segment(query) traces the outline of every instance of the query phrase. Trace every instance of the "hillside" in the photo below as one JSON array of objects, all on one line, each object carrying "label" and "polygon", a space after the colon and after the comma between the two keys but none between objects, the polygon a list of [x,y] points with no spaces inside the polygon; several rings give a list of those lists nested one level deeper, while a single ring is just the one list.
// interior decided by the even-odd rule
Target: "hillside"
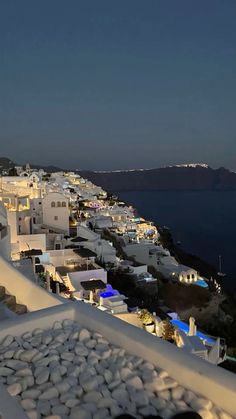
[{"label": "hillside", "polygon": [[[98,172],[85,170],[79,171],[74,170],[83,177],[87,179],[109,191],[142,190],[174,190],[178,191],[185,190],[236,190],[236,173],[222,167],[218,169],[213,169],[205,164],[190,164],[186,165],[179,165],[153,169],[131,170],[103,172]],[[6,171],[6,173],[17,164],[8,158],[0,157],[0,173]],[[52,173],[56,171],[63,171],[63,169],[52,165],[48,166],[43,166],[30,164],[31,168],[42,168],[47,172]]]},{"label": "hillside", "polygon": [[0,157],[0,173],[3,173],[1,172],[7,171],[15,166],[15,163],[11,160],[8,158],[4,157]]},{"label": "hillside", "polygon": [[[3,175],[4,174],[8,173],[9,169],[13,169],[15,166],[19,166],[22,164],[14,162],[8,158],[6,157],[0,157],[0,175],[3,171]],[[38,165],[30,164],[30,167],[33,169],[39,169],[41,168],[45,170],[45,172],[50,173],[56,172],[58,171],[62,171],[64,170],[56,166],[51,165],[47,166]]]},{"label": "hillside", "polygon": [[236,190],[236,173],[230,171],[224,168],[214,169],[203,166],[183,166],[175,166],[156,169],[112,172],[103,172],[81,171],[79,174],[104,188],[104,189],[109,191],[142,190]]}]

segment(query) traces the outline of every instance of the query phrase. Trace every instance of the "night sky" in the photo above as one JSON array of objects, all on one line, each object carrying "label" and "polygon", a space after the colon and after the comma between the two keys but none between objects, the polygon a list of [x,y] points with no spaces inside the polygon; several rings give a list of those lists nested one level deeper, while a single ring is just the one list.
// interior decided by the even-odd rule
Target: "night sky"
[{"label": "night sky", "polygon": [[207,162],[213,167],[223,166],[236,170],[236,0],[83,0],[2,0],[0,8],[0,156],[9,157],[18,163],[53,164],[64,168],[105,170],[135,168],[148,168],[187,162]]}]

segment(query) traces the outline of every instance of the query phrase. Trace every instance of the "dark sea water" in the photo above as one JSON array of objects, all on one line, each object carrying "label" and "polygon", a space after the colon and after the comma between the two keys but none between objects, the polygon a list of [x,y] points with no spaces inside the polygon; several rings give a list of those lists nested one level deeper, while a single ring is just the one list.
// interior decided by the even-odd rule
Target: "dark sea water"
[{"label": "dark sea water", "polygon": [[116,192],[120,199],[132,205],[137,209],[139,214],[145,218],[152,221],[157,225],[169,227],[172,233],[175,242],[180,241],[183,249],[188,252],[199,256],[210,263],[218,270],[218,263],[219,255],[222,255],[222,271],[228,275],[224,279],[226,288],[236,291],[236,191],[217,192],[215,191],[188,192],[165,191],[128,191],[126,192]]}]

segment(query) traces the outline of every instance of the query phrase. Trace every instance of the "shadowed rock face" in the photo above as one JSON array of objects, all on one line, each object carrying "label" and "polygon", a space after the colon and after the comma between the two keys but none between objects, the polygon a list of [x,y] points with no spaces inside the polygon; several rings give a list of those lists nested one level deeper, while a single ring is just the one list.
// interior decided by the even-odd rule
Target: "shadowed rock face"
[{"label": "shadowed rock face", "polygon": [[157,169],[114,172],[100,172],[82,171],[78,173],[82,176],[99,185],[105,189],[110,191],[129,190],[236,190],[236,173],[230,171],[224,168],[214,169],[199,166],[195,167],[169,167]]}]

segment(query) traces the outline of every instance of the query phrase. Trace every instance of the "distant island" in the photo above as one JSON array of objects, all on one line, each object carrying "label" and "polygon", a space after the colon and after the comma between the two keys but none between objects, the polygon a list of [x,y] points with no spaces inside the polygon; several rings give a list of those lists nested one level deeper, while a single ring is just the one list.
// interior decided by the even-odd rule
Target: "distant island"
[{"label": "distant island", "polygon": [[128,170],[124,171],[99,172],[85,171],[78,172],[82,176],[99,185],[109,191],[126,191],[130,190],[134,191],[143,190],[173,190],[177,191],[190,190],[201,191],[208,190],[215,191],[236,190],[236,173],[224,168],[214,169],[205,164],[186,164],[153,169]]},{"label": "distant island", "polygon": [[[188,190],[195,191],[219,191],[236,190],[236,173],[229,170],[223,167],[216,169],[210,167],[204,163],[190,163],[188,164],[182,164],[160,168],[146,169],[137,169],[109,171],[71,170],[94,183],[99,185],[107,191],[123,191],[156,190],[165,191],[169,190],[178,191]],[[18,164],[3,156],[0,160],[0,173],[10,174]],[[51,173],[57,171],[68,171],[55,166],[41,166],[30,164],[31,167],[37,169],[41,167],[47,172]]]}]

